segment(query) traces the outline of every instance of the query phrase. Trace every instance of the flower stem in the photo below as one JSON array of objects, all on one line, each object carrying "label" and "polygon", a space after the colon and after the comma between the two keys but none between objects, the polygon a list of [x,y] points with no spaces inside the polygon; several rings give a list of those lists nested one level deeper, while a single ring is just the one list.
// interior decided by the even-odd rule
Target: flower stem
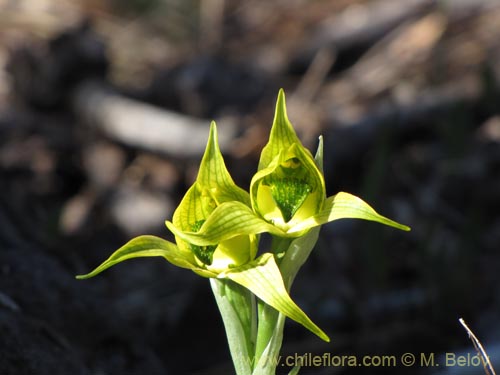
[{"label": "flower stem", "polygon": [[[263,302],[259,300],[257,301],[258,308],[258,323],[257,336],[255,350],[255,363],[257,364],[263,355],[277,329],[277,323],[280,313],[272,307]],[[269,358],[265,358],[266,361],[272,361],[273,359],[269,357],[269,354],[266,354]],[[281,342],[279,342],[279,346],[281,347]]]},{"label": "flower stem", "polygon": [[[285,317],[270,306],[258,300],[258,326],[255,350],[255,364],[262,363],[261,358],[266,365],[265,370],[256,372],[255,367],[253,375],[274,375],[277,364],[278,357],[282,344]],[[309,256],[317,241],[320,227],[311,229],[305,236],[293,240],[291,239],[273,236],[272,241],[272,251],[275,255],[278,264],[287,290],[290,290],[292,284],[298,271]]]},{"label": "flower stem", "polygon": [[[277,356],[280,350],[282,343],[282,339],[284,324],[278,324],[280,313],[272,307],[259,300],[257,301],[258,310],[258,325],[255,352],[255,363],[257,364],[264,354],[268,357],[263,359],[268,362],[268,367],[274,363],[276,366],[277,358],[270,354],[273,353]],[[275,255],[277,264],[279,265],[281,259],[290,245],[291,241],[290,239],[274,236],[272,238],[271,250]],[[268,348],[268,345],[273,342],[274,348]],[[285,281],[285,285],[288,290],[289,287]],[[280,320],[284,322],[284,318]],[[275,373],[274,371],[269,374]],[[268,349],[266,353],[266,348]]]},{"label": "flower stem", "polygon": [[256,327],[255,304],[255,296],[248,290],[230,280],[223,280],[212,278],[210,280],[212,289],[224,323],[230,351],[237,375],[251,375],[253,366],[253,354],[255,351]]}]

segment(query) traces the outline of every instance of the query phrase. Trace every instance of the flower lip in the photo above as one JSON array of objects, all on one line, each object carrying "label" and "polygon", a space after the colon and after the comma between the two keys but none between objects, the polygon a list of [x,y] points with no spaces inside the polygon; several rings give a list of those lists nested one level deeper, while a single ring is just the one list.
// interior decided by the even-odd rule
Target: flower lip
[{"label": "flower lip", "polygon": [[325,198],[323,177],[309,152],[300,144],[294,143],[285,151],[281,151],[266,168],[258,172],[252,181],[252,201],[254,210],[265,220],[280,228],[286,232],[291,227],[299,220],[303,220],[317,213],[321,208]]},{"label": "flower lip", "polygon": [[[200,262],[205,265],[211,265],[213,261],[213,255],[217,247],[217,245],[200,246],[189,243],[188,246],[189,248]],[[192,225],[191,230],[196,233],[201,227],[206,220],[198,220]]]},{"label": "flower lip", "polygon": [[[325,184],[321,169],[321,156],[316,160],[309,151],[302,144],[296,134],[287,116],[284,90],[280,90],[277,100],[274,119],[268,142],[262,151],[259,162],[258,171],[251,180],[250,195],[252,208],[256,214],[285,233],[299,221],[307,219],[320,211],[326,198]],[[321,139],[318,151],[322,150]]]},{"label": "flower lip", "polygon": [[[184,241],[181,238],[177,239],[178,244],[184,242],[195,257],[195,261],[199,266],[215,272],[221,272],[226,269],[237,267],[250,261],[255,257],[256,252],[255,235],[240,235],[221,242],[220,244],[208,245],[198,245]],[[192,232],[198,232],[206,220],[199,220],[192,225]]]},{"label": "flower lip", "polygon": [[284,177],[286,178],[276,179],[270,186],[271,196],[279,209],[285,222],[288,223],[305,201],[309,193],[311,193],[312,189],[311,185],[305,180],[292,177]]}]

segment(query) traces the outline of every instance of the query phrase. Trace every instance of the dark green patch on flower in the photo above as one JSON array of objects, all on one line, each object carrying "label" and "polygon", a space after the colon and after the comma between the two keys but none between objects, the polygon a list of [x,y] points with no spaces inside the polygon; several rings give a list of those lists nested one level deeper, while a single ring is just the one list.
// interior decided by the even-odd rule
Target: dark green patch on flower
[{"label": "dark green patch on flower", "polygon": [[[201,246],[195,245],[190,243],[189,245],[190,249],[199,260],[206,265],[211,265],[213,261],[213,254],[218,246],[216,245]],[[191,231],[195,232],[199,231],[205,221],[206,220],[199,220],[194,223],[191,227]]]},{"label": "dark green patch on flower", "polygon": [[292,177],[277,179],[272,181],[272,184],[270,184],[272,197],[282,214],[284,221],[289,222],[304,202],[308,195],[312,190],[312,186],[304,180],[300,180]]}]

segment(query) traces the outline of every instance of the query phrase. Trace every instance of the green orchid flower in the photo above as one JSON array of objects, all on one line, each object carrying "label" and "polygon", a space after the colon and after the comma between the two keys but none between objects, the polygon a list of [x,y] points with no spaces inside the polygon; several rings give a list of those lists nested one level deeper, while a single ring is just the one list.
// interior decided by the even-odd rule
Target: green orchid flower
[{"label": "green orchid flower", "polygon": [[293,129],[287,116],[284,92],[280,90],[278,97],[273,125],[270,135],[269,141],[262,151],[259,164],[258,171],[252,179],[250,188],[251,200],[254,212],[268,222],[279,228],[285,233],[303,220],[314,215],[322,209],[325,198],[325,185],[323,176],[309,150],[305,149]]},{"label": "green orchid flower", "polygon": [[[212,122],[208,140],[196,180],[188,190],[166,226],[175,235],[175,244],[155,236],[145,235],[133,239],[116,251],[92,272],[77,276],[78,280],[89,278],[125,260],[141,257],[161,257],[176,266],[190,270],[203,277],[209,278],[213,293],[222,316],[235,369],[238,375],[274,375],[283,336],[285,316],[296,321],[324,340],[329,341],[328,337],[291,299],[288,292],[298,271],[307,259],[317,241],[321,225],[338,219],[351,218],[370,220],[404,230],[410,229],[379,214],[363,200],[349,193],[341,192],[327,198],[323,170],[323,144],[321,136],[315,157],[300,142],[287,116],[284,91],[280,90],[277,101],[275,115],[268,143],[262,150],[257,172],[252,178],[249,193],[235,185],[226,167],[218,144],[216,123]],[[264,232],[270,233],[273,239],[270,251],[257,256],[259,237]],[[296,366],[291,373],[297,373],[300,366]]]},{"label": "green orchid flower", "polygon": [[[323,145],[321,137],[315,158],[300,142],[287,116],[284,91],[280,90],[277,101],[275,115],[269,141],[262,151],[257,172],[252,179],[250,189],[250,206],[240,201],[226,201],[215,209],[205,223],[196,231],[178,233],[179,237],[186,241],[202,246],[212,243],[219,243],[235,236],[261,233],[266,232],[279,237],[294,238],[301,237],[311,229],[335,220],[349,218],[374,221],[406,231],[411,229],[379,214],[374,209],[360,198],[345,192],[341,192],[327,198],[322,167],[322,159]],[[176,229],[169,226],[172,231]]]},{"label": "green orchid flower", "polygon": [[246,288],[261,300],[286,316],[301,324],[324,340],[329,341],[328,336],[308,318],[306,314],[293,302],[288,293],[275,259],[271,253],[265,253],[256,259],[258,240],[258,233],[238,233],[216,241],[199,240],[199,236],[195,236],[195,241],[190,240],[189,235],[198,233],[209,223],[213,222],[213,216],[221,206],[237,203],[251,211],[251,201],[248,193],[235,185],[226,167],[218,145],[216,125],[212,121],[208,142],[200,167],[196,181],[189,189],[174,213],[172,221],[166,221],[167,227],[175,234],[176,244],[155,236],[145,235],[133,239],[116,251],[105,261],[93,271],[85,275],[78,275],[77,279],[85,279],[95,276],[108,268],[125,260],[141,257],[162,257],[175,266],[191,270],[200,276],[222,280],[230,280]]},{"label": "green orchid flower", "polygon": [[192,269],[202,276],[211,277],[225,270],[242,265],[254,260],[257,250],[257,236],[253,234],[246,234],[230,238],[219,242],[206,245],[199,245],[181,238],[177,234],[183,232],[197,232],[216,208],[225,202],[236,201],[246,205],[251,204],[248,193],[236,185],[228,172],[218,145],[217,133],[215,122],[212,122],[207,146],[199,168],[197,179],[187,192],[173,215],[172,223],[167,222],[176,236],[176,242],[182,252],[193,253],[196,264],[204,270]]}]

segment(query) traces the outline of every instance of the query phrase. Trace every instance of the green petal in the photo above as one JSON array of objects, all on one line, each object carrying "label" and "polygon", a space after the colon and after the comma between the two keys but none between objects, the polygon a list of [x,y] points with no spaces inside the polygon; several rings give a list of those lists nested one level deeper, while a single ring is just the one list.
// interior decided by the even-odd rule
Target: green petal
[{"label": "green petal", "polygon": [[278,267],[272,254],[266,253],[261,256],[252,262],[240,267],[219,274],[218,278],[225,278],[230,279],[248,289],[264,302],[288,317],[298,322],[325,341],[330,342],[329,338],[319,327],[315,325],[305,313],[295,304],[288,294],[284,284]]},{"label": "green petal", "polygon": [[348,193],[340,192],[326,200],[322,211],[315,215],[301,222],[289,229],[288,234],[304,231],[304,230],[336,220],[346,218],[351,218],[368,220],[377,222],[403,230],[410,231],[409,227],[398,223],[383,216],[378,214],[374,209],[361,199]]},{"label": "green petal", "polygon": [[320,144],[316,162],[307,149],[300,144],[294,143],[287,149],[282,149],[267,167],[257,172],[252,179],[250,187],[252,207],[261,217],[286,231],[298,222],[320,211],[326,196],[324,178],[319,168],[322,148]]},{"label": "green petal", "polygon": [[223,202],[236,200],[250,205],[250,199],[248,193],[236,185],[230,175],[225,165],[218,143],[217,129],[215,122],[212,122],[206,148],[200,165],[197,178],[195,182],[188,191],[174,213],[173,220],[174,225],[183,231],[192,231],[192,227],[195,223],[206,219],[216,206]]},{"label": "green petal", "polygon": [[257,216],[250,208],[241,202],[234,201],[223,203],[213,211],[199,231],[195,232],[190,232],[182,231],[170,222],[166,220],[166,225],[170,231],[183,240],[199,246],[206,246],[220,243],[231,238],[241,235],[249,235],[267,232],[280,236],[286,236],[286,233]]},{"label": "green petal", "polygon": [[219,147],[216,124],[213,120],[210,127],[210,133],[205,152],[201,162],[197,178],[197,182],[202,189],[208,189],[218,202],[234,200],[241,201],[249,205],[250,203],[248,193],[235,184],[227,169]]},{"label": "green petal", "polygon": [[87,274],[75,276],[78,279],[85,279],[93,277],[105,270],[117,264],[126,260],[141,257],[162,257],[174,265],[203,273],[205,277],[215,277],[216,275],[199,268],[195,263],[191,254],[180,251],[176,245],[170,242],[155,236],[147,235],[143,235],[133,239],[116,251],[105,261],[93,271]]},{"label": "green petal", "polygon": [[267,144],[263,149],[261,153],[258,169],[259,170],[266,168],[279,153],[282,150],[287,149],[294,143],[301,144],[287,116],[285,96],[283,89],[280,89],[277,100],[274,119],[270,134],[269,142]]},{"label": "green petal", "polygon": [[191,231],[194,225],[198,222],[205,220],[210,213],[206,204],[202,204],[202,191],[198,184],[195,182],[188,190],[173,215],[172,222],[173,220],[174,225],[182,230]]},{"label": "green petal", "polygon": [[[199,169],[197,179],[187,192],[172,217],[173,227],[169,227],[176,236],[177,244],[181,250],[191,252],[205,265],[211,265],[218,243],[212,243],[208,245],[199,245],[176,235],[183,232],[198,232],[201,226],[216,208],[222,203],[230,201],[239,201],[250,206],[249,194],[235,185],[225,165],[218,143],[216,123],[212,121],[206,148]],[[236,258],[242,258],[241,254]]]}]

